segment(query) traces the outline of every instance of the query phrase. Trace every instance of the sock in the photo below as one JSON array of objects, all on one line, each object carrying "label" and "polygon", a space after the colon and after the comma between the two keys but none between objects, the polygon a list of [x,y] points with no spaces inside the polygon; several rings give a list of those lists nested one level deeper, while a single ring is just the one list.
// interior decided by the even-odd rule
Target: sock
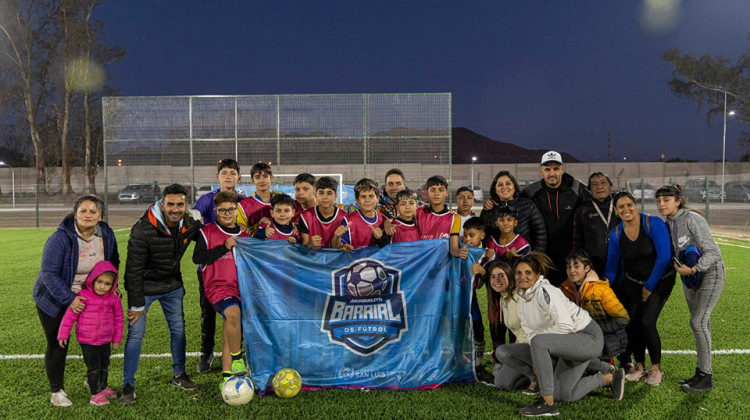
[{"label": "sock", "polygon": [[227,371],[223,371],[222,374],[222,380],[226,380],[228,378],[232,376],[232,373]]},{"label": "sock", "polygon": [[239,360],[241,359],[241,351],[239,351],[235,353],[230,353],[231,355],[232,361]]}]

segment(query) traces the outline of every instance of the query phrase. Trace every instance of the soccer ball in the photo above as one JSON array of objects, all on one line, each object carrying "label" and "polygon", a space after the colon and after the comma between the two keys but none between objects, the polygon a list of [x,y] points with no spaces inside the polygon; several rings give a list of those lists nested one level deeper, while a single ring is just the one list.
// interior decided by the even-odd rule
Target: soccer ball
[{"label": "soccer ball", "polygon": [[247,404],[253,398],[254,394],[252,383],[249,378],[241,375],[233,376],[226,380],[222,388],[222,392],[221,392],[223,400],[229,405],[236,406]]},{"label": "soccer ball", "polygon": [[369,265],[366,261],[352,268],[347,277],[346,283],[346,287],[350,295],[357,297],[364,297],[374,295],[380,295],[385,293],[388,287],[388,276],[381,266]]},{"label": "soccer ball", "polygon": [[273,378],[272,381],[273,388],[276,395],[282,398],[292,398],[298,394],[302,385],[302,380],[300,374],[295,370],[291,368],[283,368],[276,373]]}]

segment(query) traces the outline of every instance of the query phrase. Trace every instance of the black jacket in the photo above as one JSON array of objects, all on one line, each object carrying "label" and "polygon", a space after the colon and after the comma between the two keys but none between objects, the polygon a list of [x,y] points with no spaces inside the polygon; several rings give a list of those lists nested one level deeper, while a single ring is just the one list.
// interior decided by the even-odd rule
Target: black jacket
[{"label": "black jacket", "polygon": [[[555,189],[551,189],[541,180],[526,186],[520,196],[530,198],[541,212],[546,228],[548,245],[546,251],[559,271],[556,275],[564,277],[565,270],[564,265],[564,259],[573,248],[573,220],[577,206],[590,198],[589,192],[583,184],[565,172],[562,177],[561,185]],[[553,284],[557,285],[560,283],[552,280],[560,280],[551,278]]]},{"label": "black jacket", "polygon": [[181,258],[192,240],[198,233],[201,226],[200,222],[193,220],[188,211],[182,220],[182,225],[176,238],[161,220],[161,212],[157,205],[152,205],[137,222],[133,225],[128,243],[126,267],[124,278],[129,307],[140,307],[146,305],[144,296],[168,293],[181,288],[183,284],[180,268]]},{"label": "black jacket", "polygon": [[576,211],[574,221],[573,246],[575,250],[582,250],[586,251],[591,259],[594,270],[603,277],[606,264],[608,245],[609,233],[612,228],[620,223],[621,219],[616,215],[613,208],[608,226],[596,210],[594,206],[598,207],[605,220],[609,213],[609,207],[612,202],[612,195],[602,202],[592,199],[582,203]]},{"label": "black jacket", "polygon": [[517,213],[517,219],[518,223],[515,229],[515,232],[525,238],[529,243],[532,251],[546,252],[547,239],[544,220],[540,212],[530,199],[516,196],[513,200],[507,201],[500,201],[493,198],[495,206],[492,210],[482,210],[480,217],[484,220],[488,227],[488,234],[498,239],[500,232],[496,225],[496,213],[498,208],[508,206],[513,207]]}]

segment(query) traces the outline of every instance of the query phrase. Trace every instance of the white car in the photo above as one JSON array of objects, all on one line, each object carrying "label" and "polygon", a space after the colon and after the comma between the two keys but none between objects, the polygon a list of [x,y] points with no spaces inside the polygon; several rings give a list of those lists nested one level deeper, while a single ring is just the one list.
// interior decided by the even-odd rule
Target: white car
[{"label": "white car", "polygon": [[633,197],[640,200],[642,198],[645,200],[651,200],[655,199],[655,194],[656,190],[652,185],[646,182],[641,183],[641,181],[635,181],[637,182],[628,183],[628,190],[632,193]]},{"label": "white car", "polygon": [[212,186],[202,186],[197,190],[196,195],[196,200],[200,198],[202,196],[212,191],[213,190]]}]

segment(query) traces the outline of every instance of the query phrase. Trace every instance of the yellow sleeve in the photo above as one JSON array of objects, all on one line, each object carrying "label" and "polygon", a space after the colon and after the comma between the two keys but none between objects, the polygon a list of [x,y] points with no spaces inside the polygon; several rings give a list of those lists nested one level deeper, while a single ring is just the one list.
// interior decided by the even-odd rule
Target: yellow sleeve
[{"label": "yellow sleeve", "polygon": [[453,221],[450,233],[451,236],[456,235],[460,235],[460,233],[462,225],[461,220],[461,216],[454,214],[453,217]]},{"label": "yellow sleeve", "polygon": [[237,208],[237,218],[236,222],[240,225],[247,229],[249,228],[249,225],[248,220],[243,207],[238,203]]},{"label": "yellow sleeve", "polygon": [[616,296],[612,288],[607,285],[603,285],[600,290],[601,294],[601,303],[604,310],[608,315],[614,318],[623,318],[629,322],[630,318],[626,310]]}]

